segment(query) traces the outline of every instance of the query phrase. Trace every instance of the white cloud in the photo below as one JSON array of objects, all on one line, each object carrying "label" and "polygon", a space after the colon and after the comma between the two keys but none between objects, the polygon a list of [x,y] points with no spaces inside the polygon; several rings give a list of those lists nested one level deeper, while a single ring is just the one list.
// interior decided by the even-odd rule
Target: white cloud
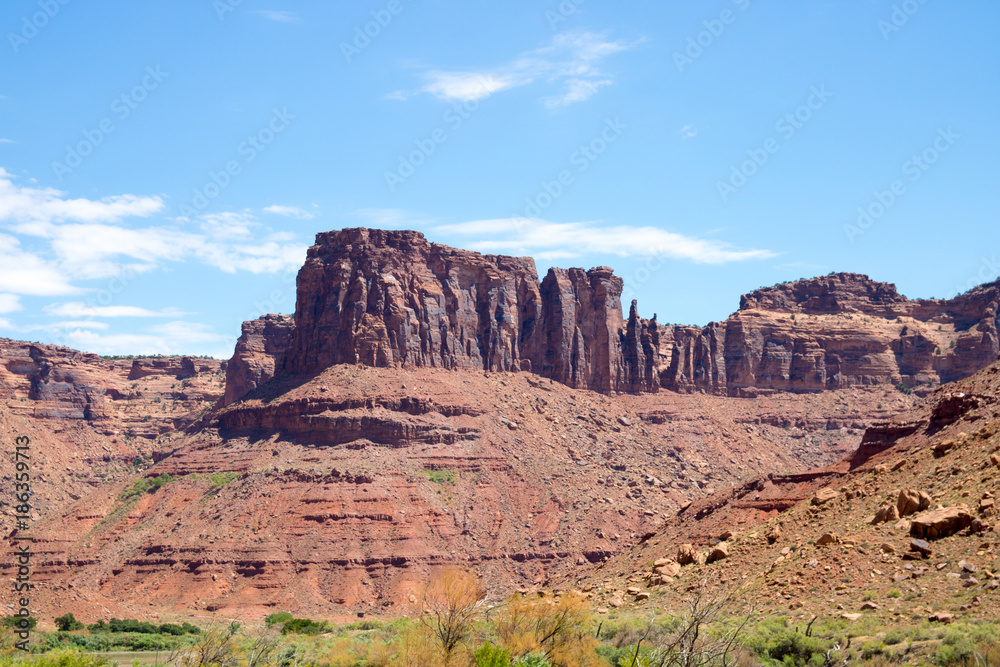
[{"label": "white cloud", "polygon": [[0,144],[9,144],[16,143],[12,140],[7,138],[0,138]]},{"label": "white cloud", "polygon": [[592,222],[558,223],[539,219],[513,218],[474,221],[436,227],[436,232],[474,236],[478,238],[496,236],[496,239],[475,241],[468,244],[470,248],[486,252],[537,253],[541,256],[565,258],[587,254],[602,254],[611,253],[623,256],[650,256],[654,255],[703,263],[717,264],[775,257],[775,253],[768,250],[739,250],[725,243],[686,236],[654,227],[601,226]]},{"label": "white cloud", "polygon": [[99,200],[79,199],[67,199],[65,192],[52,188],[35,188],[16,185],[11,174],[0,166],[0,222],[11,223],[16,232],[40,236],[51,236],[56,224],[71,221],[90,223],[103,223],[116,222],[128,217],[146,217],[164,210],[163,198],[156,196],[149,197],[129,194],[106,197]]},{"label": "white cloud", "polygon": [[35,254],[21,249],[19,240],[11,236],[0,234],[0,291],[24,295],[53,296],[77,293],[79,289],[70,284],[65,275],[51,264]]},{"label": "white cloud", "polygon": [[292,217],[300,219],[313,219],[315,216],[311,213],[300,208],[292,206],[274,205],[264,207],[263,212],[289,217]]},{"label": "white cloud", "polygon": [[256,13],[263,16],[268,19],[273,21],[287,23],[294,23],[299,21],[298,17],[294,12],[270,10],[257,10]]},{"label": "white cloud", "polygon": [[566,91],[560,96],[546,98],[544,102],[547,108],[557,108],[567,106],[573,103],[583,101],[587,99],[597,92],[599,88],[612,83],[611,79],[595,80],[593,81],[581,79],[569,79],[566,84]]},{"label": "white cloud", "polygon": [[8,313],[18,311],[23,309],[18,295],[0,293],[0,313]]},{"label": "white cloud", "polygon": [[168,308],[161,311],[155,311],[140,307],[132,306],[90,306],[83,302],[77,301],[49,305],[43,308],[44,312],[50,315],[62,317],[77,318],[102,317],[135,317],[144,318],[177,317],[185,314],[176,309]]},{"label": "white cloud", "polygon": [[364,208],[352,212],[352,216],[361,220],[366,227],[371,227],[393,229],[414,229],[433,224],[432,220],[418,216],[404,209],[386,208]]},{"label": "white cloud", "polygon": [[[610,41],[604,35],[587,32],[572,32],[557,34],[549,45],[520,55],[510,62],[496,68],[459,71],[433,70],[423,74],[426,82],[422,90],[445,100],[465,102],[482,99],[500,91],[541,81],[553,84],[563,83],[564,92],[558,96],[545,98],[544,103],[552,109],[588,99],[600,88],[612,83],[612,78],[598,69],[597,63],[608,56],[634,47],[639,42]],[[405,93],[390,93],[390,99],[406,99]]]},{"label": "white cloud", "polygon": [[686,139],[695,137],[698,134],[698,130],[691,125],[686,125],[677,132],[681,135],[682,139]]},{"label": "white cloud", "polygon": [[56,330],[77,329],[77,328],[105,330],[109,329],[109,325],[107,323],[94,320],[81,320],[79,321],[64,321],[56,322],[50,325],[51,329]]},{"label": "white cloud", "polygon": [[[118,333],[106,334],[98,333],[82,326],[70,327],[59,334],[60,343],[79,350],[101,354],[176,354],[209,353],[218,356],[228,356],[231,352],[233,341],[227,336],[215,333],[210,326],[183,321],[174,321],[147,328],[139,333]],[[198,349],[202,352],[191,352]]]},{"label": "white cloud", "polygon": [[431,71],[424,76],[428,81],[423,90],[446,100],[467,102],[485,98],[496,92],[518,85],[529,83],[530,79],[518,81],[514,76],[504,76],[486,73],[468,72],[451,72]]}]

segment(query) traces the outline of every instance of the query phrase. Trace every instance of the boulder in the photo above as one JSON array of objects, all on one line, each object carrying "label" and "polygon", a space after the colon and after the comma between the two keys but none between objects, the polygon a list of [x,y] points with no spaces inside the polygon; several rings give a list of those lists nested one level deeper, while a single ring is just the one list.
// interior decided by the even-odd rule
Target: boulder
[{"label": "boulder", "polygon": [[729,556],[729,545],[725,542],[721,542],[714,546],[708,554],[706,562],[711,563],[728,558]]},{"label": "boulder", "polygon": [[767,543],[773,544],[781,539],[781,529],[780,525],[776,524],[765,534],[765,539],[769,542]]},{"label": "boulder", "polygon": [[826,533],[816,540],[815,544],[818,546],[824,546],[824,545],[837,543],[841,540],[838,534],[832,533]]},{"label": "boulder", "polygon": [[896,521],[900,519],[899,511],[896,505],[888,505],[888,504],[879,508],[871,522],[874,526],[876,524]]},{"label": "boulder", "polygon": [[967,506],[961,504],[955,506],[927,511],[917,515],[911,520],[910,536],[932,540],[949,536],[971,526],[973,517]]},{"label": "boulder", "polygon": [[825,488],[817,492],[813,497],[810,503],[815,506],[821,506],[834,499],[839,495],[839,492],[833,489]]},{"label": "boulder", "polygon": [[930,556],[932,552],[931,546],[925,540],[919,539],[912,539],[909,546],[910,551],[919,552],[922,556],[926,557]]},{"label": "boulder", "polygon": [[901,490],[897,501],[897,508],[899,516],[902,517],[924,510],[930,507],[932,500],[926,492],[912,489]]},{"label": "boulder", "polygon": [[678,549],[676,562],[682,565],[686,565],[695,563],[697,559],[697,553],[692,544],[682,544]]}]

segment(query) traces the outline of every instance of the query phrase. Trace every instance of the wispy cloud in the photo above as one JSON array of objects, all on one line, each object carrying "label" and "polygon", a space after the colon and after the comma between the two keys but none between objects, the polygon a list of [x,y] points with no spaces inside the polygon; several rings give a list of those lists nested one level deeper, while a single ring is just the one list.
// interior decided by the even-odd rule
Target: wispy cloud
[{"label": "wispy cloud", "polygon": [[264,212],[283,216],[301,219],[313,219],[315,216],[311,213],[295,206],[272,205],[264,208]]},{"label": "wispy cloud", "polygon": [[17,295],[0,293],[0,314],[13,312],[21,310],[23,308],[20,302],[20,297]]},{"label": "wispy cloud", "polygon": [[174,308],[167,308],[160,311],[155,311],[135,306],[92,306],[80,301],[47,305],[42,309],[45,313],[52,316],[72,318],[90,318],[94,317],[117,318],[121,317],[144,318],[155,318],[178,317],[186,314]]},{"label": "wispy cloud", "polygon": [[693,126],[689,124],[682,127],[678,132],[682,139],[687,139],[695,137],[698,133],[698,130]]},{"label": "wispy cloud", "polygon": [[353,211],[352,216],[362,221],[364,226],[391,229],[416,229],[430,225],[434,221],[403,209],[389,208],[366,208]]},{"label": "wispy cloud", "polygon": [[[541,81],[561,89],[561,93],[543,98],[543,103],[550,108],[558,108],[588,99],[601,88],[612,83],[613,78],[598,68],[600,61],[613,54],[633,48],[639,42],[611,41],[605,35],[588,32],[572,32],[557,34],[549,45],[521,54],[509,62],[497,67],[478,70],[449,70],[435,69],[422,74],[425,82],[421,90],[445,100],[465,102],[479,100],[501,91]],[[391,99],[406,99],[406,93],[398,92],[391,95]]]},{"label": "wispy cloud", "polygon": [[256,13],[272,21],[286,23],[294,23],[299,21],[298,17],[294,12],[270,10],[257,10]]},{"label": "wispy cloud", "polygon": [[[139,226],[125,225],[125,218],[143,218],[163,211],[163,202],[160,197],[121,195],[96,200],[68,198],[63,191],[18,184],[12,175],[0,168],[0,228],[6,227],[10,235],[0,233],[0,292],[35,295],[64,295],[80,291],[71,282],[119,275],[125,269],[136,272],[148,271],[167,262],[197,260],[226,272],[247,271],[255,274],[295,270],[304,260],[307,244],[295,242],[287,233],[276,233],[259,223],[249,211],[226,212],[207,214],[193,220],[178,218],[174,224]],[[19,237],[33,237],[32,248],[25,249]]]},{"label": "wispy cloud", "polygon": [[14,237],[0,234],[0,292],[28,295],[45,296],[52,296],[72,294],[81,291],[70,283],[68,279],[59,268],[36,254],[22,249],[20,240]]},{"label": "wispy cloud", "polygon": [[701,239],[671,232],[655,227],[634,227],[625,225],[603,226],[593,222],[559,223],[538,219],[493,219],[438,226],[436,232],[470,236],[480,239],[467,244],[470,248],[493,253],[501,252],[521,254],[534,254],[548,258],[570,258],[587,254],[604,254],[611,253],[623,256],[647,256],[656,255],[700,263],[717,264],[739,261],[764,259],[776,256],[773,251],[756,249],[742,250],[723,242]]},{"label": "wispy cloud", "polygon": [[17,143],[12,140],[7,138],[0,138],[0,144],[8,144]]}]

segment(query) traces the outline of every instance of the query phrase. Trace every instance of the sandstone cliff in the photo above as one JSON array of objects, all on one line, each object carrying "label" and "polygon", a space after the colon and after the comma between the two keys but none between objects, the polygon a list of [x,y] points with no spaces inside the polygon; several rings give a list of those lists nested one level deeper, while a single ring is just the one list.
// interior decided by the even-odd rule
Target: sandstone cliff
[{"label": "sandstone cliff", "polygon": [[997,312],[1000,301],[1000,282],[989,283],[949,300],[909,300],[898,294],[894,285],[877,282],[859,274],[836,274],[760,289],[742,297],[740,309],[724,322],[701,327],[668,326],[660,336],[659,361],[661,385],[675,391],[703,391],[726,395],[752,395],[772,391],[813,392],[856,385],[891,384],[927,391],[932,387],[966,377],[995,361],[1000,353]]},{"label": "sandstone cliff", "polygon": [[294,324],[293,318],[285,315],[268,314],[257,319],[243,323],[241,335],[237,341],[234,353],[226,368],[226,383],[222,406],[228,405],[245,395],[274,376],[276,360],[285,352]]},{"label": "sandstone cliff", "polygon": [[759,289],[742,296],[739,310],[723,322],[704,326],[665,326],[640,318],[634,300],[627,320],[622,319],[622,281],[608,267],[550,269],[540,283],[532,259],[482,254],[430,243],[419,232],[349,229],[319,234],[299,275],[295,318],[247,323],[231,364],[224,405],[228,405],[276,373],[312,375],[339,363],[408,368],[427,367],[497,371],[529,370],[572,387],[608,392],[702,391],[719,395],[752,396],[774,391],[813,392],[859,385],[891,384],[922,391],[970,375],[995,360],[1000,352],[997,314],[1000,307],[1000,288],[996,281],[949,300],[908,300],[892,284],[876,282],[860,274],[840,273]]},{"label": "sandstone cliff", "polygon": [[[497,371],[530,370],[573,387],[607,391],[628,389],[633,385],[655,389],[658,383],[647,381],[652,366],[642,355],[623,356],[622,344],[627,335],[620,304],[622,282],[609,268],[579,269],[551,269],[540,284],[532,259],[474,253],[428,242],[419,232],[357,229],[319,234],[299,275],[294,329],[278,369],[293,374],[311,375],[337,364],[361,364],[378,367],[433,367]],[[632,332],[641,350],[643,334]],[[627,364],[640,364],[638,371]]]}]

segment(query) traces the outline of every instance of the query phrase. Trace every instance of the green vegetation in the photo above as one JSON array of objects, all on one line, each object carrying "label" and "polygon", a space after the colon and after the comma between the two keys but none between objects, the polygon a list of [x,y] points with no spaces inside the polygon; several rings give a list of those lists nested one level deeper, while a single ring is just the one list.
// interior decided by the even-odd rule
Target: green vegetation
[{"label": "green vegetation", "polygon": [[293,615],[287,612],[279,612],[266,616],[264,620],[267,627],[272,627],[271,626],[284,623],[293,619]]},{"label": "green vegetation", "polygon": [[29,616],[27,619],[23,619],[17,616],[4,616],[0,621],[0,625],[10,628],[16,628],[21,629],[21,621],[26,620],[28,624],[27,629],[32,631],[37,625],[37,619]]},{"label": "green vegetation", "polygon": [[455,485],[458,476],[455,470],[443,469],[423,469],[420,473],[433,483],[440,485]]},{"label": "green vegetation", "polygon": [[487,610],[485,592],[473,575],[455,569],[432,580],[421,602],[423,616],[391,620],[364,619],[340,625],[321,619],[295,618],[287,611],[270,614],[262,625],[242,627],[238,622],[201,630],[187,623],[154,623],[132,619],[99,620],[82,630],[71,612],[55,619],[60,631],[33,635],[34,662],[16,655],[0,634],[0,666],[103,667],[107,664],[87,651],[128,650],[169,651],[163,661],[182,667],[201,665],[271,667],[315,665],[319,667],[645,667],[682,665],[748,667],[915,664],[919,665],[1000,665],[1000,623],[960,620],[948,625],[926,622],[889,621],[872,614],[853,622],[835,615],[810,619],[760,616],[741,606],[754,595],[746,591],[714,593],[705,589],[692,591],[680,606],[672,609],[616,610],[594,617],[586,599],[575,594],[515,596]]},{"label": "green vegetation", "polygon": [[223,473],[218,473],[210,475],[210,484],[212,489],[217,489],[239,478],[239,473],[233,472],[225,472]]},{"label": "green vegetation", "polygon": [[56,618],[55,617],[54,621],[59,631],[73,631],[85,628],[84,624],[77,620],[72,613],[68,613]]},{"label": "green vegetation", "polygon": [[132,486],[124,491],[119,495],[119,499],[123,501],[127,501],[141,496],[147,493],[153,493],[174,480],[169,474],[164,473],[156,477],[150,478],[141,478],[134,481]]}]

